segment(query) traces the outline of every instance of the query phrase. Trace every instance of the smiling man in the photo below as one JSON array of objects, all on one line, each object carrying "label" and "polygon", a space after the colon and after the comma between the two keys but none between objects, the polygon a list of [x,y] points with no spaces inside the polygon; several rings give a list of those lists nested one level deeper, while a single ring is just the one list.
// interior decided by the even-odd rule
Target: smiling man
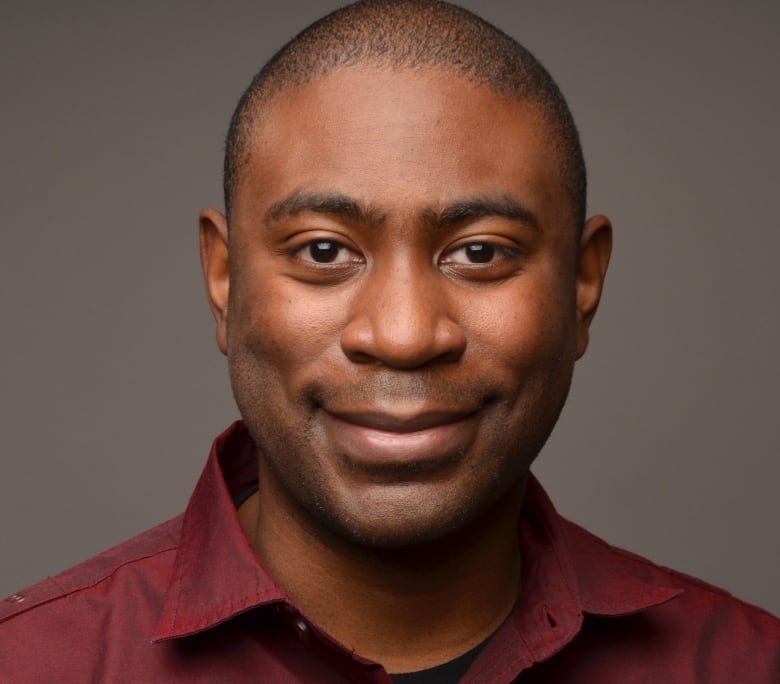
[{"label": "smiling man", "polygon": [[568,392],[575,361],[585,353],[610,254],[612,226],[604,215],[585,219],[585,171],[574,122],[557,87],[538,62],[511,38],[462,9],[430,0],[387,2],[352,4],[303,31],[263,68],[239,102],[228,136],[225,170],[226,213],[207,208],[200,217],[202,261],[220,349],[228,357],[232,384],[242,420],[219,437],[185,514],[20,595],[0,611],[0,679],[12,681],[512,682],[769,682],[780,673],[780,628],[775,618],[718,590],[609,546],[558,515],[528,470],[555,425]]}]

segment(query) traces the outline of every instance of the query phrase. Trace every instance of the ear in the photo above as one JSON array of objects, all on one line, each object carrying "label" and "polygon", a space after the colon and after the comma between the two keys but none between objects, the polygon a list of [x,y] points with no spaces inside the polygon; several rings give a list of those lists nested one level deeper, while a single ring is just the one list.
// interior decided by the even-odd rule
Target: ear
[{"label": "ear", "polygon": [[576,285],[577,333],[577,359],[581,358],[587,349],[589,338],[589,327],[599,304],[612,247],[612,226],[609,219],[602,215],[595,215],[586,221],[581,234],[579,250]]},{"label": "ear", "polygon": [[224,215],[216,209],[207,208],[201,211],[199,221],[200,256],[209,303],[217,325],[216,336],[217,345],[223,354],[227,354],[227,324],[229,289],[229,258],[227,221]]}]

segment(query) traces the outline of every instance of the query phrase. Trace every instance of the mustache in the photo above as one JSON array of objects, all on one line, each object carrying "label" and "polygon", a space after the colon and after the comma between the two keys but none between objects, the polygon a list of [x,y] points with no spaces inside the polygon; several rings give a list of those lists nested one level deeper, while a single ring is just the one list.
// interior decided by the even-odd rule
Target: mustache
[{"label": "mustache", "polygon": [[418,371],[402,373],[395,371],[378,371],[363,378],[337,383],[312,380],[303,387],[303,393],[316,408],[332,406],[377,406],[390,403],[424,402],[436,406],[472,406],[477,409],[499,395],[495,384],[481,378],[466,381],[462,380],[454,381],[439,374],[427,373]]}]

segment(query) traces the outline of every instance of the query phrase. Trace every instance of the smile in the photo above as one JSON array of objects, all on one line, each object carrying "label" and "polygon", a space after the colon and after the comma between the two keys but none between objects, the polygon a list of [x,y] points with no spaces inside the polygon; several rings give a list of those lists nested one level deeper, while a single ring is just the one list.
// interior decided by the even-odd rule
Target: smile
[{"label": "smile", "polygon": [[388,466],[429,467],[443,465],[464,452],[476,435],[478,420],[478,410],[448,411],[433,410],[410,415],[368,411],[324,412],[326,429],[330,440],[352,465],[365,468]]}]

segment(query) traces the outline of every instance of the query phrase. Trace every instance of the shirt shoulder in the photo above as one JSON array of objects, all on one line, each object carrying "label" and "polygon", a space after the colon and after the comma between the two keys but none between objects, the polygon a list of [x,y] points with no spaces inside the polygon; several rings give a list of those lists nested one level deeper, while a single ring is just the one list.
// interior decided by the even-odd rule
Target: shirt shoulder
[{"label": "shirt shoulder", "polygon": [[[690,667],[709,674],[705,681],[769,682],[780,673],[780,619],[763,609],[740,599],[721,588],[684,573],[656,564],[644,557],[613,546],[575,524],[564,520],[564,524],[570,544],[573,569],[579,583],[585,611],[599,623],[600,618],[620,618],[621,638],[631,638],[632,634],[645,645],[646,651],[655,653],[673,675],[668,681],[692,681],[693,673],[684,669]],[[628,605],[643,585],[676,590],[668,599],[640,610],[620,610],[620,605]]]},{"label": "shirt shoulder", "polygon": [[44,617],[57,609],[58,605],[65,600],[68,604],[67,610],[73,611],[80,599],[101,595],[104,600],[110,600],[111,596],[125,592],[133,585],[144,585],[143,578],[153,583],[156,576],[167,579],[179,541],[182,516],[180,515],[128,539],[117,545],[56,575],[45,579],[0,601],[0,633],[8,630],[21,616],[26,616],[25,621],[36,616]]},{"label": "shirt shoulder", "polygon": [[726,590],[683,572],[658,564],[640,555],[612,545],[595,535],[572,522],[564,520],[571,537],[578,538],[578,543],[598,549],[595,554],[598,558],[598,564],[603,571],[605,560],[607,567],[614,567],[619,571],[655,584],[661,584],[681,590],[681,595],[688,595],[688,600],[709,606],[720,606],[727,605],[755,616],[760,621],[765,620],[770,627],[776,630],[780,628],[780,619],[762,608],[749,603],[736,597]]}]

